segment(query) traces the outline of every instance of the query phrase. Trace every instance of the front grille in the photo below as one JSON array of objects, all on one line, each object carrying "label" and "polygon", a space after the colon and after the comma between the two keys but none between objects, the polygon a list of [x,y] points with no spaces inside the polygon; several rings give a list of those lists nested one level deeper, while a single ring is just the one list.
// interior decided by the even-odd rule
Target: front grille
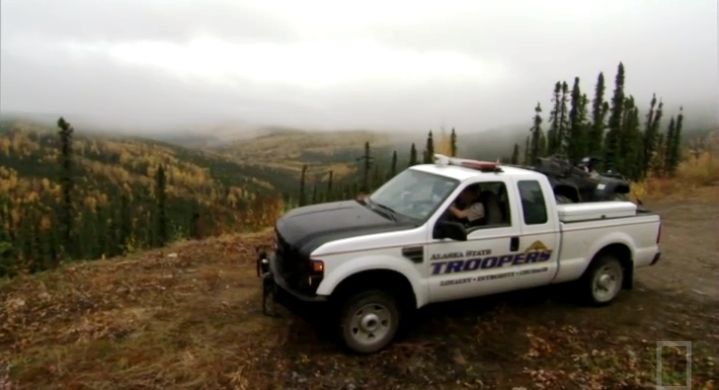
[{"label": "front grille", "polygon": [[308,284],[309,270],[309,259],[301,254],[298,249],[293,247],[283,239],[283,237],[277,232],[277,242],[276,259],[277,271],[287,284],[291,288],[299,292],[310,293],[314,293],[314,289]]}]

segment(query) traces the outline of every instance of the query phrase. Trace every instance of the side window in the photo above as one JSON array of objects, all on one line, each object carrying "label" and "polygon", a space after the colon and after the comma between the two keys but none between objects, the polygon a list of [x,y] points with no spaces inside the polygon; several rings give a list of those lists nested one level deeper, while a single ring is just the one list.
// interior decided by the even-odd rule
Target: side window
[{"label": "side window", "polygon": [[533,180],[528,180],[524,181],[519,181],[518,186],[521,198],[524,222],[528,225],[537,224],[543,224],[547,222],[547,215],[546,204],[541,187],[537,181]]},{"label": "side window", "polygon": [[462,223],[467,229],[472,230],[481,228],[504,227],[511,225],[510,211],[508,205],[508,201],[506,187],[503,182],[482,182],[467,186],[458,196],[454,201],[445,215],[451,220]]}]

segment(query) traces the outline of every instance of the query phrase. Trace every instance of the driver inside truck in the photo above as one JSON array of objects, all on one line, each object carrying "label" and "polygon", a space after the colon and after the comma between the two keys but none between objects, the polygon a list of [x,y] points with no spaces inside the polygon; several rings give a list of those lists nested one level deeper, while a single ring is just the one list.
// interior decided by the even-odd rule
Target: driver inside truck
[{"label": "driver inside truck", "polygon": [[479,186],[475,185],[471,185],[464,189],[459,195],[453,204],[448,208],[452,217],[467,226],[473,226],[483,223],[485,218],[485,209],[483,204],[479,198]]}]

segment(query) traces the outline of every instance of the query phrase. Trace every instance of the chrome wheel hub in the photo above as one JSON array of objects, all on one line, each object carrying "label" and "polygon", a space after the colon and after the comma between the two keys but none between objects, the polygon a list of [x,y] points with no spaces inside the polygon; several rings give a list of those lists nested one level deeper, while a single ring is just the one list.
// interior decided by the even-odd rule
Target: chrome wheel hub
[{"label": "chrome wheel hub", "polygon": [[364,305],[353,313],[350,323],[350,333],[352,338],[357,342],[369,346],[381,342],[389,333],[392,323],[391,314],[387,307],[381,304],[372,303]]},{"label": "chrome wheel hub", "polygon": [[367,332],[372,332],[378,329],[379,323],[379,317],[374,313],[368,313],[361,318],[360,324],[363,330]]},{"label": "chrome wheel hub", "polygon": [[606,264],[596,272],[594,280],[592,284],[592,291],[596,300],[600,302],[608,302],[616,296],[621,288],[622,278],[622,274],[621,267],[617,264]]}]

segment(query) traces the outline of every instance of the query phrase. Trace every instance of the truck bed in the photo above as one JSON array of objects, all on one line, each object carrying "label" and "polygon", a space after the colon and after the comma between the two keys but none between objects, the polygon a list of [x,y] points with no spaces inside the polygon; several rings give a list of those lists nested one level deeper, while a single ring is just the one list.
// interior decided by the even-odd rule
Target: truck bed
[{"label": "truck bed", "polygon": [[[658,215],[644,210],[639,212],[635,211],[634,215],[578,220],[568,222],[560,221],[560,227],[561,235],[559,268],[554,283],[573,280],[581,276],[588,264],[587,259],[609,244],[620,244],[630,249],[634,267],[649,265],[658,251],[657,239],[660,226],[660,219]],[[625,202],[608,202],[612,203],[627,203]]]}]

